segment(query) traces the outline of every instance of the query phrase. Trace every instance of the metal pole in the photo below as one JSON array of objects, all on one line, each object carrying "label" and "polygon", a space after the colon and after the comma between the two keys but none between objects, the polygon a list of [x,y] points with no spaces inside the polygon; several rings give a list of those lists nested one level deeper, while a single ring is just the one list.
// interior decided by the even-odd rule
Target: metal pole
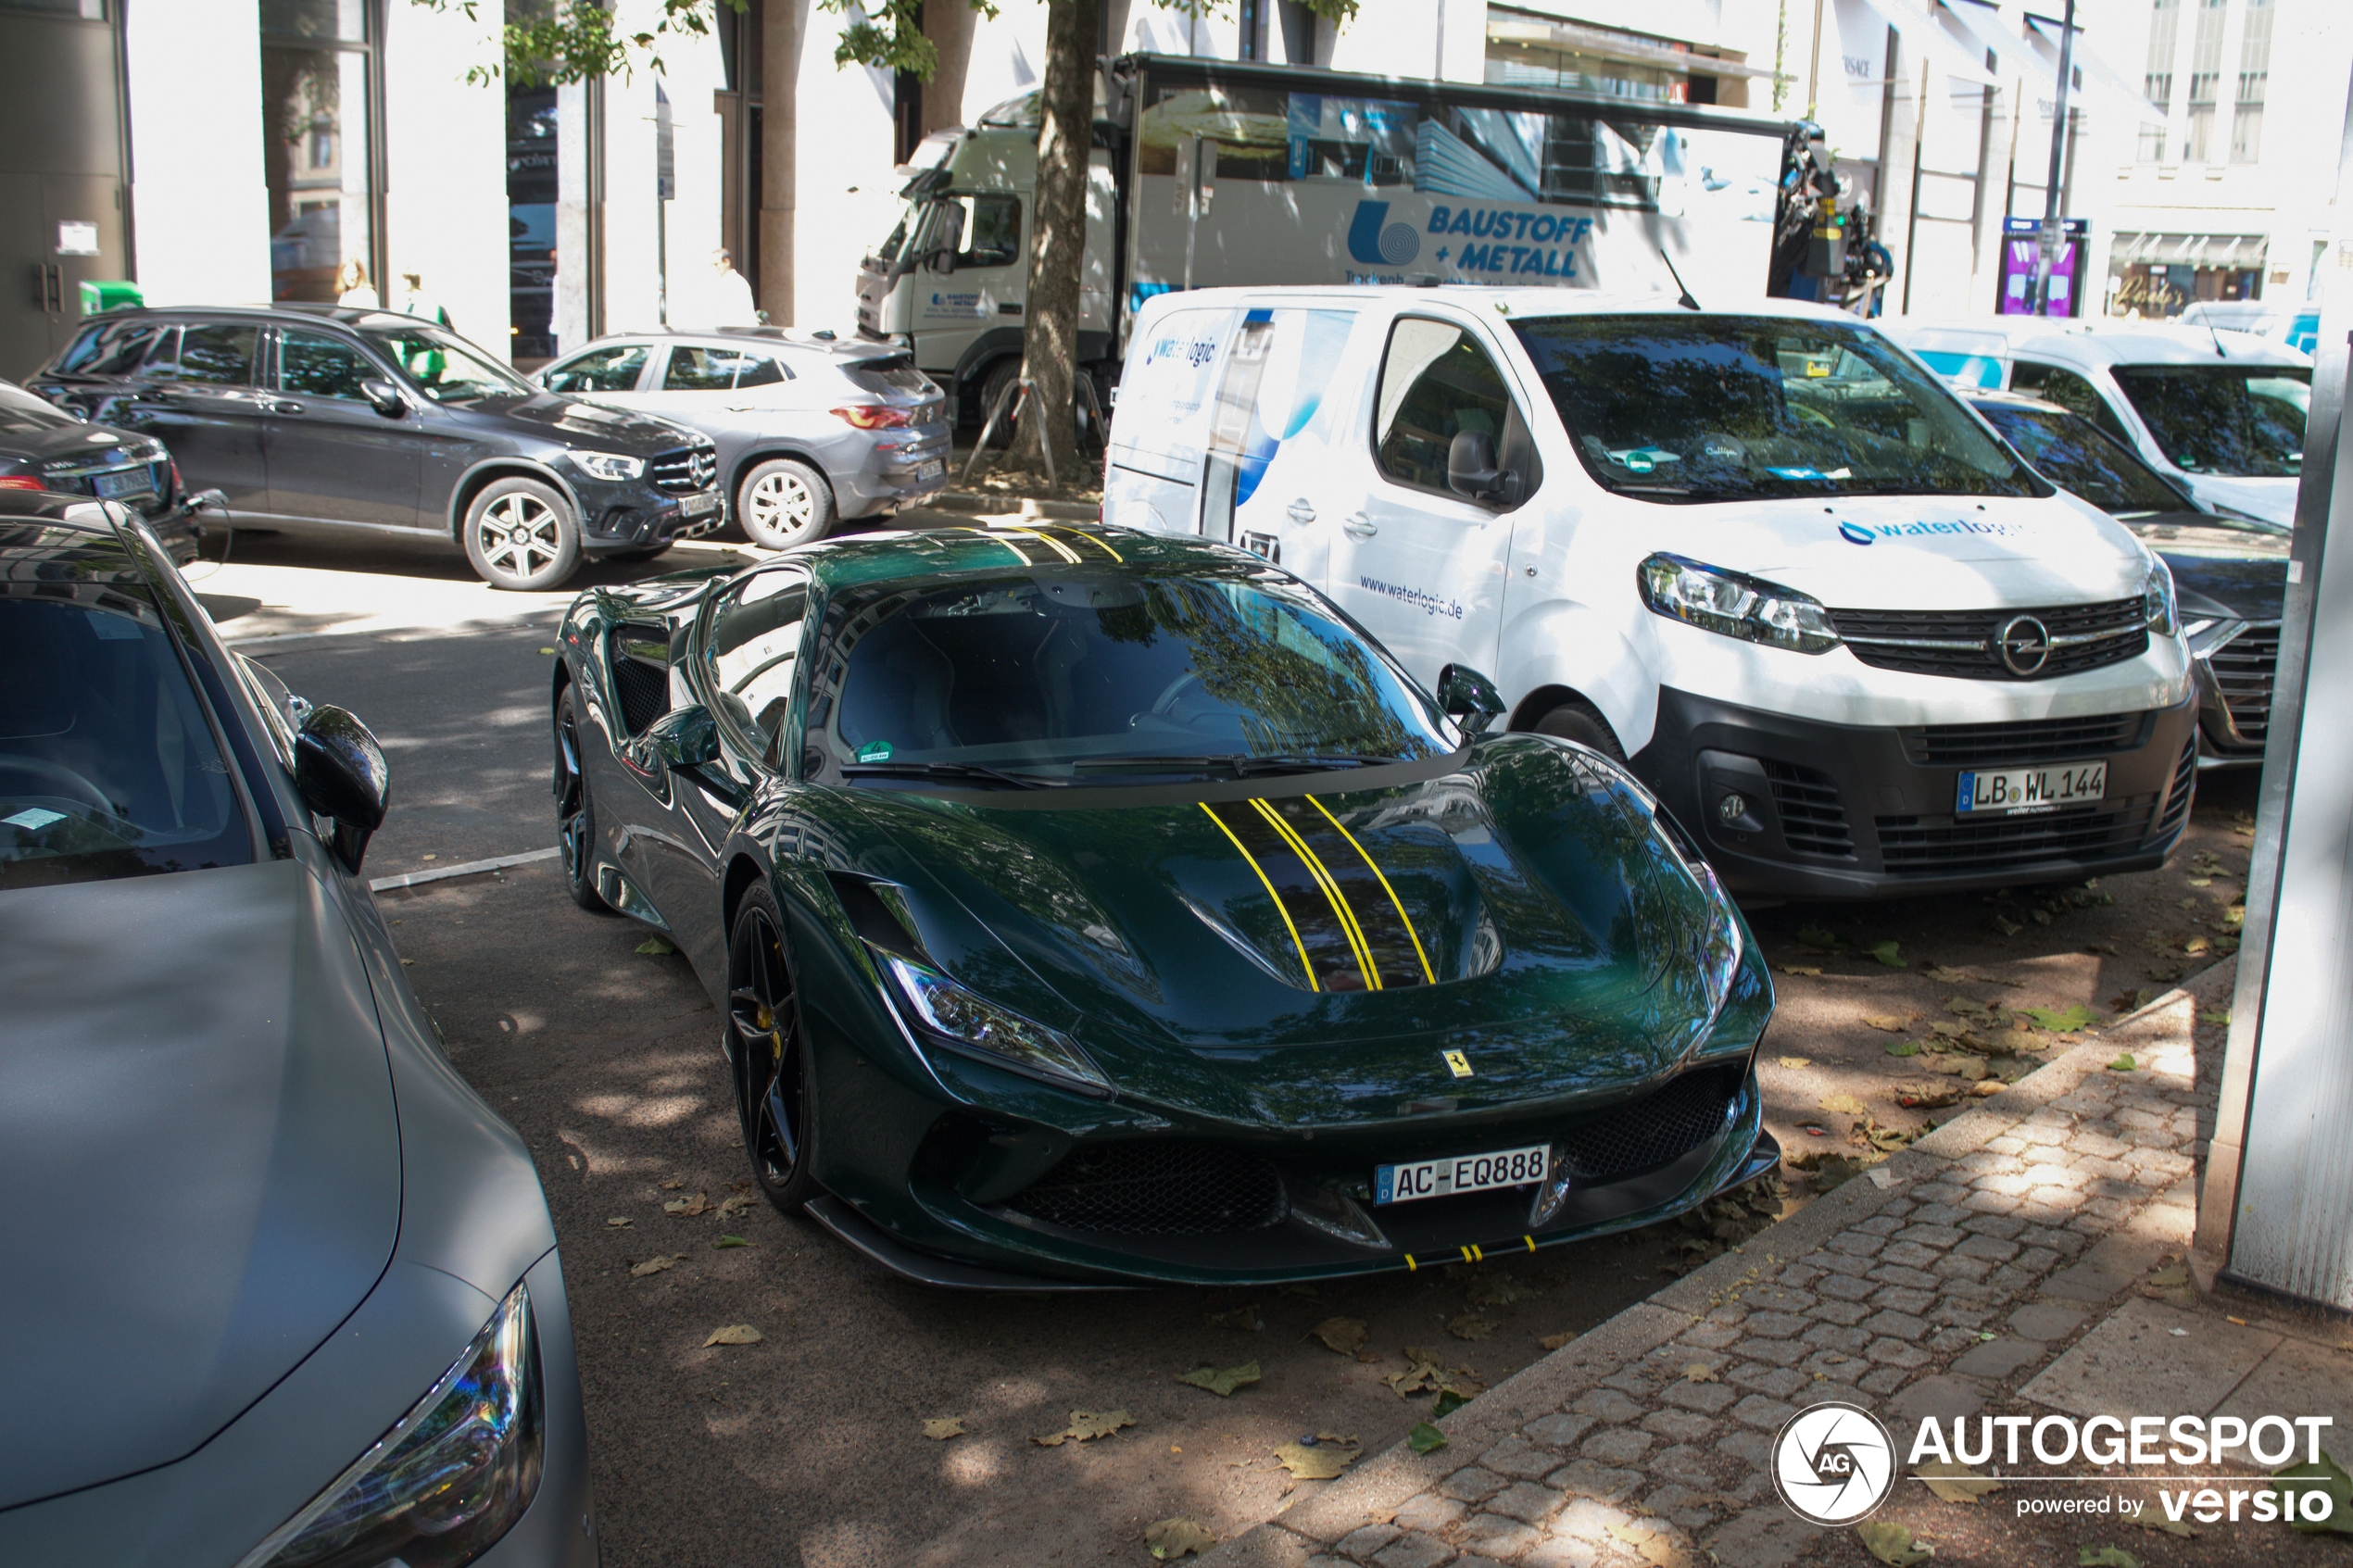
[{"label": "metal pole", "polygon": [[2063,164],[2067,140],[2068,106],[2076,0],[2066,0],[2058,64],[2046,187],[2045,212],[2039,240],[2034,313],[2039,317],[2047,315],[2050,281],[2056,257],[2064,245],[2061,207]]}]

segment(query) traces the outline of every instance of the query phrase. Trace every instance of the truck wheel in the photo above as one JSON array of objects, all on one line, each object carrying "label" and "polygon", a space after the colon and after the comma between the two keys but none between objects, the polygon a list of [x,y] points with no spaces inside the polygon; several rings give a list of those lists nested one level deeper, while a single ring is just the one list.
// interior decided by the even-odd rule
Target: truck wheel
[{"label": "truck wheel", "polygon": [[[1017,355],[1000,360],[983,380],[975,432],[985,428],[989,416],[1004,389],[1018,380],[1022,362]],[[1018,409],[1009,409],[1005,426],[1000,427],[1000,433],[1010,442],[1011,432],[1018,425]]]},{"label": "truck wheel", "polygon": [[580,560],[580,530],[569,502],[560,491],[540,481],[515,476],[494,480],[472,499],[462,524],[462,543],[472,566],[484,580],[501,589],[530,591],[553,589],[570,577]]},{"label": "truck wheel", "polygon": [[1625,760],[1622,748],[1607,722],[1595,708],[1581,699],[1575,699],[1551,709],[1531,727],[1534,732],[1574,741],[1619,762]]},{"label": "truck wheel", "polygon": [[746,536],[755,545],[778,551],[824,537],[834,520],[834,496],[828,483],[813,468],[796,460],[781,458],[759,464],[747,475],[737,493],[736,517]]}]

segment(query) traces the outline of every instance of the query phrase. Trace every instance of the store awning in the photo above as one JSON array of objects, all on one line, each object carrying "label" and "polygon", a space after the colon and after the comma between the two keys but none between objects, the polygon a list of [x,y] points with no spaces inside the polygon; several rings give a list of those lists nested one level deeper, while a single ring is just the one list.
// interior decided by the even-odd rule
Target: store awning
[{"label": "store awning", "polygon": [[1772,70],[1672,46],[1609,30],[1498,8],[1489,12],[1487,34],[1491,40],[1551,48],[1682,73],[1754,78],[1771,78]]},{"label": "store awning", "polygon": [[1982,50],[1993,53],[1998,60],[1997,69],[2003,77],[2022,77],[2040,89],[2047,90],[2056,84],[2055,69],[2044,63],[2023,35],[2009,31],[1997,8],[1982,0],[1936,0],[1936,11]]},{"label": "store awning", "polygon": [[[2080,71],[2079,82],[2087,82],[2126,101],[2126,107],[2145,119],[2160,122],[2169,120],[2168,109],[2145,97],[2143,85],[2119,72],[2095,50],[2088,46],[2080,22],[2076,27],[2070,63]],[[2065,26],[2063,19],[2028,12],[2026,21],[2034,37],[2036,49],[2055,79],[2060,38]]]},{"label": "store awning", "polygon": [[1973,54],[1946,30],[1936,23],[1926,9],[1906,0],[1862,0],[1863,4],[1900,34],[1908,63],[1902,68],[1907,78],[1917,76],[1917,60],[1924,56],[1947,76],[1981,86],[1996,84],[1994,77],[1984,70]]},{"label": "store awning", "polygon": [[2176,265],[2224,269],[2258,269],[2265,265],[2268,239],[2261,235],[2199,234],[2120,232],[2113,237],[2110,265]]}]

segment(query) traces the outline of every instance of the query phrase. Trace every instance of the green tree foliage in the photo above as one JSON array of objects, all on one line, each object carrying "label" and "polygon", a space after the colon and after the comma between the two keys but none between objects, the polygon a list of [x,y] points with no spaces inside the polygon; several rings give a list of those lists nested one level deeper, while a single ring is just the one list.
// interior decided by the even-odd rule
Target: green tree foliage
[{"label": "green tree foliage", "polygon": [[[510,9],[523,11],[522,20],[508,19],[502,26],[503,72],[509,80],[522,86],[565,85],[612,75],[630,77],[639,64],[659,74],[665,69],[660,51],[666,38],[709,36],[719,6],[742,14],[749,10],[750,0],[661,0],[661,15],[650,27],[624,32],[601,0],[542,0],[535,6]],[[410,0],[414,4],[435,12],[457,12],[477,22],[482,0]],[[466,81],[485,85],[500,77],[502,68],[478,66],[469,69]]]}]

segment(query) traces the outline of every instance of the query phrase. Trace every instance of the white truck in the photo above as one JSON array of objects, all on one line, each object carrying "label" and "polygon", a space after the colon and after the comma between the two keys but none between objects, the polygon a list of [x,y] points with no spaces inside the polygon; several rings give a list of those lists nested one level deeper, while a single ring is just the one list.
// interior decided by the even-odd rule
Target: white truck
[{"label": "white truck", "polygon": [[[1806,246],[1813,204],[1786,200],[1823,161],[1814,128],[1724,109],[1540,89],[1373,77],[1259,64],[1138,54],[1109,62],[1099,82],[1079,340],[1081,364],[1101,387],[1115,378],[1135,311],[1156,294],[1224,284],[1502,283],[1690,292],[1711,306],[1768,295]],[[907,345],[967,422],[979,417],[1016,371],[1022,346],[1038,129],[1035,93],[926,141],[898,226],[861,267],[857,327],[862,335]]]}]

